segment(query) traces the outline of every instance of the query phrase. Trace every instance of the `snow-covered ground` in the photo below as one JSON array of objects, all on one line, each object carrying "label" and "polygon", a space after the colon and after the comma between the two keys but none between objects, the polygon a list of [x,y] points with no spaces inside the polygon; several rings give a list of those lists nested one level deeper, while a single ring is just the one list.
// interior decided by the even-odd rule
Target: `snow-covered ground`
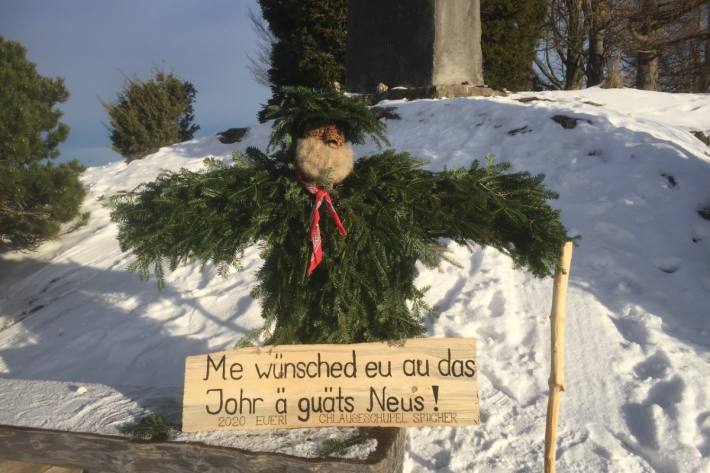
[{"label": "snow-covered ground", "polygon": [[[583,237],[574,255],[569,289],[566,364],[567,389],[562,398],[557,469],[564,472],[702,473],[710,471],[710,223],[696,212],[710,201],[710,149],[690,132],[710,130],[710,96],[593,89],[583,91],[516,94],[505,98],[391,102],[403,119],[387,121],[392,146],[430,161],[430,169],[459,167],[490,152],[516,169],[546,174],[546,185],[561,194],[555,205],[571,233]],[[265,146],[269,127],[256,125],[239,145],[224,145],[211,138],[178,144],[129,165],[121,162],[89,169],[82,178],[90,190],[83,207],[92,213],[88,225],[30,253],[0,255],[0,423],[115,434],[120,427],[148,411],[170,416],[179,414],[185,356],[230,348],[243,333],[260,325],[259,304],[248,296],[260,263],[256,247],[247,252],[244,271],[222,279],[212,267],[186,266],[171,274],[163,291],[125,270],[131,256],[122,254],[115,239],[116,230],[103,203],[106,197],[156,177],[161,169],[200,168],[203,157],[229,158],[234,147]],[[408,429],[406,472],[528,472],[541,471],[549,368],[549,313],[552,283],[513,269],[509,259],[493,249],[479,249],[472,253],[451,243],[450,248],[463,269],[446,264],[434,271],[422,269],[418,284],[432,286],[426,297],[443,310],[440,318],[429,327],[429,336],[473,336],[478,338],[481,423],[480,427]],[[319,437],[350,435],[347,431],[330,430],[323,432],[184,434],[180,438],[307,455],[315,453]],[[579,119],[577,127],[567,130],[550,118],[558,114]],[[368,144],[355,150],[361,156],[377,150]]]}]

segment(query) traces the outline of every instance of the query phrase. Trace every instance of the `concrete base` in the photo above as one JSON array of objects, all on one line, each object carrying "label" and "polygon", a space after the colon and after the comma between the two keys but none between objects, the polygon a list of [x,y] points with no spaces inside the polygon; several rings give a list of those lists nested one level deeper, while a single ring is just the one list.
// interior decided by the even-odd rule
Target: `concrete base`
[{"label": "concrete base", "polygon": [[460,85],[435,85],[430,86],[411,88],[394,88],[383,93],[367,94],[363,95],[371,105],[384,100],[397,100],[406,99],[411,100],[433,98],[483,97],[503,96],[508,95],[504,92],[484,86]]},{"label": "concrete base", "polygon": [[0,457],[17,461],[46,463],[71,468],[80,467],[90,472],[119,473],[186,473],[190,472],[215,473],[402,473],[405,443],[404,429],[390,428],[364,429],[368,436],[377,438],[378,444],[375,452],[366,460],[352,460],[333,458],[302,458],[274,453],[255,452],[196,443],[178,442],[139,443],[120,437],[0,425]]}]

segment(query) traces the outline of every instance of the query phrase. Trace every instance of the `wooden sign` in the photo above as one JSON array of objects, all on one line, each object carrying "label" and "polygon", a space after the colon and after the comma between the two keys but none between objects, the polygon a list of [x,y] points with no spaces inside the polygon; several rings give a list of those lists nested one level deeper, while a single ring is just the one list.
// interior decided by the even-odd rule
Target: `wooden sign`
[{"label": "wooden sign", "polygon": [[479,424],[479,411],[475,339],[471,338],[408,339],[402,344],[374,343],[343,345],[286,345],[241,349],[188,357],[186,363],[183,408],[183,432],[245,429],[267,429],[340,426],[451,426]]}]

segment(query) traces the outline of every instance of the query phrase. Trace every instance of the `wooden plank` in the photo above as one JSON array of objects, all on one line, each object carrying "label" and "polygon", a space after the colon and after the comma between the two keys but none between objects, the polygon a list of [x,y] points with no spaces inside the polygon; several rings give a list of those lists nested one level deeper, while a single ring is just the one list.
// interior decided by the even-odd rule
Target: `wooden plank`
[{"label": "wooden plank", "polygon": [[13,460],[3,459],[0,458],[0,472],[5,473],[83,473],[84,470],[77,468],[67,468],[43,464],[23,462]]},{"label": "wooden plank", "polygon": [[565,331],[567,290],[574,242],[568,241],[563,246],[558,270],[555,275],[553,291],[553,299],[550,318],[551,322],[551,368],[549,382],[550,390],[547,409],[544,462],[544,473],[556,473],[556,450],[558,418],[561,392],[565,390],[564,369],[564,339]]},{"label": "wooden plank", "polygon": [[471,338],[407,339],[403,344],[371,343],[343,345],[288,345],[241,349],[188,357],[186,363],[182,429],[187,432],[222,430],[342,426],[455,426],[480,424],[479,412],[475,339]]},{"label": "wooden plank", "polygon": [[378,429],[363,429],[366,436],[377,439],[377,449],[367,460],[352,460],[332,458],[322,459],[308,459],[279,454],[248,451],[189,442],[171,442],[139,443],[120,437],[0,425],[0,457],[20,461],[37,461],[70,468],[79,464],[89,472],[118,473],[143,473],[150,472],[173,473],[199,472],[204,473],[271,473],[278,472],[301,473],[323,473],[336,471],[340,473],[398,473],[402,471],[405,443],[404,430],[388,428]]}]

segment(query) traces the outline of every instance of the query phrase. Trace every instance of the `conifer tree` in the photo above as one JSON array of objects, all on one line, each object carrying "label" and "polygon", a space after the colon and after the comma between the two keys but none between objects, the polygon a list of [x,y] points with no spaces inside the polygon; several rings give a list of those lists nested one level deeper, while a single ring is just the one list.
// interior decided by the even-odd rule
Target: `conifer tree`
[{"label": "conifer tree", "polygon": [[361,102],[333,92],[316,92],[301,88],[284,90],[282,101],[267,108],[261,118],[273,118],[272,155],[251,147],[244,153],[236,153],[234,165],[210,161],[202,172],[187,171],[169,172],[134,192],[118,194],[113,200],[112,219],[118,223],[120,248],[132,251],[136,258],[132,268],[146,278],[153,272],[162,285],[166,265],[171,270],[190,260],[214,263],[224,273],[231,267],[239,267],[240,257],[247,246],[261,243],[263,262],[252,294],[260,299],[269,343],[342,343],[400,339],[424,334],[423,318],[431,313],[423,298],[423,289],[415,286],[417,260],[430,267],[438,266],[444,251],[440,238],[448,238],[461,244],[491,246],[511,256],[513,263],[539,277],[551,274],[557,264],[559,249],[568,237],[557,212],[546,203],[557,196],[543,187],[543,176],[511,171],[507,165],[488,162],[482,166],[475,161],[467,168],[434,172],[423,169],[424,163],[405,153],[391,150],[357,160],[354,171],[341,184],[328,190],[347,231],[342,233],[337,217],[321,218],[318,242],[325,257],[311,274],[312,252],[307,239],[310,219],[314,214],[312,191],[299,179],[292,144],[315,125],[332,120],[353,143],[369,136],[383,138],[383,127]]},{"label": "conifer tree", "polygon": [[161,147],[191,139],[199,127],[194,122],[193,104],[196,94],[196,89],[192,83],[180,80],[172,73],[156,70],[152,78],[146,81],[137,78],[127,79],[122,90],[114,103],[101,102],[109,115],[110,121],[109,130],[113,149],[126,158],[127,162],[144,157],[156,151]]},{"label": "conifer tree", "polygon": [[275,40],[271,50],[270,67],[267,74],[275,94],[283,86],[304,86],[318,88],[331,88],[336,81],[343,84],[345,67],[347,0],[258,0],[262,13]]},{"label": "conifer tree", "polygon": [[481,0],[482,45],[484,77],[486,84],[494,88],[505,88],[511,90],[530,90],[532,86],[532,65],[535,58],[537,44],[542,36],[542,29],[546,16],[547,0]]},{"label": "conifer tree", "polygon": [[67,125],[59,121],[63,113],[55,105],[67,101],[69,94],[61,78],[48,78],[37,73],[35,64],[26,59],[26,50],[19,42],[7,41],[0,36],[0,249],[31,249],[44,240],[54,237],[59,231],[61,223],[67,222],[76,216],[85,192],[78,177],[83,168],[75,161],[54,166],[50,161],[59,156],[58,145],[67,138],[69,130]]}]

